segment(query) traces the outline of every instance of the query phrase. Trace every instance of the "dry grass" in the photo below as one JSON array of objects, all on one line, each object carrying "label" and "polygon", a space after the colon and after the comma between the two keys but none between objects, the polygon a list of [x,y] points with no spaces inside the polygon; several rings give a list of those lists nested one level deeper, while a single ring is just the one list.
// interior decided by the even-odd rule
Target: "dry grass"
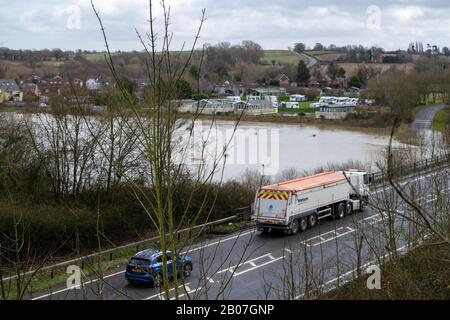
[{"label": "dry grass", "polygon": [[442,300],[450,300],[450,249],[447,244],[438,246],[426,246],[415,250],[397,260],[382,266],[382,290],[368,290],[366,284],[366,278],[358,279],[324,296],[323,299],[352,300]]}]

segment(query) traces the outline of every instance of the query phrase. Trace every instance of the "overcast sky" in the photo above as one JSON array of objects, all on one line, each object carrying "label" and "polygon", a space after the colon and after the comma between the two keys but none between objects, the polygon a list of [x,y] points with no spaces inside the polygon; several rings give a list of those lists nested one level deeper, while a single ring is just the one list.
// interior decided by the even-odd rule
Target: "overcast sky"
[{"label": "overcast sky", "polygon": [[[417,41],[450,47],[450,0],[368,0],[270,0],[168,0],[167,4],[171,6],[172,22],[171,29],[174,34],[173,49],[179,49],[183,42],[191,45],[201,14],[202,7],[207,9],[207,20],[201,34],[200,45],[204,43],[217,43],[223,41],[237,43],[243,40],[253,40],[259,43],[266,49],[285,49],[297,42],[305,42],[309,47],[317,43],[342,45],[351,44],[378,45],[390,50],[399,48],[406,49],[410,41]],[[88,0],[0,0],[0,46],[27,49],[57,48],[68,49],[88,49],[103,50],[104,46],[98,23]],[[148,10],[148,0],[93,0],[104,22],[113,50],[142,50],[136,35],[135,28],[144,34],[147,30]],[[159,1],[154,1],[156,13],[161,13]],[[156,20],[159,24],[163,21],[159,15]]]}]

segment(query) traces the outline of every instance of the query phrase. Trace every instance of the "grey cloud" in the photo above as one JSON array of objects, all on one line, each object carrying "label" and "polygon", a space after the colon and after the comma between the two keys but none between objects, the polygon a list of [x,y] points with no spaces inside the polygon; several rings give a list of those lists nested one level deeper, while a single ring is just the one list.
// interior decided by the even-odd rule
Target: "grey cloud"
[{"label": "grey cloud", "polygon": [[[208,19],[203,29],[201,42],[215,43],[221,41],[237,42],[246,39],[251,39],[260,43],[266,48],[277,48],[284,49],[299,41],[312,45],[316,42],[341,45],[349,44],[382,45],[390,49],[405,48],[408,42],[416,40],[435,43],[441,46],[449,45],[450,2],[441,0],[405,0],[389,1],[385,0],[361,1],[342,0],[338,1],[322,0],[280,0],[276,1],[236,0],[223,1],[211,0],[172,0],[167,2],[172,5],[172,30],[174,34],[174,45],[179,47],[184,42],[191,42],[196,29],[202,8],[206,8]],[[0,43],[6,46],[17,48],[52,48],[75,49],[79,48],[100,50],[104,48],[98,24],[92,11],[89,0],[73,0],[69,1],[57,0],[36,0],[32,2],[19,1],[11,3],[8,12],[0,11]],[[113,48],[125,50],[142,49],[133,28],[137,28],[142,32],[146,32],[148,15],[146,8],[147,0],[94,0],[103,18]],[[79,5],[81,12],[81,28],[77,30],[70,30],[65,26],[69,15],[63,10],[70,4]],[[381,30],[367,30],[366,23],[368,16],[366,10],[370,5],[377,5],[381,10]]]}]

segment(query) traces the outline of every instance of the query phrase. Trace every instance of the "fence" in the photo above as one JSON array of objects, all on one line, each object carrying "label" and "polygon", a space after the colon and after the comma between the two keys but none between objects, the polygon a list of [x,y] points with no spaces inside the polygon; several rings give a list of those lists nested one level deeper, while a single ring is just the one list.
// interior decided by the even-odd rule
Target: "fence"
[{"label": "fence", "polygon": [[[35,274],[38,272],[50,272],[52,279],[55,270],[61,269],[73,265],[81,264],[83,269],[86,261],[103,256],[109,256],[110,261],[112,261],[115,253],[119,251],[132,248],[136,248],[136,251],[139,251],[141,246],[159,241],[161,237],[157,236],[152,238],[143,240],[96,253],[66,261],[52,265],[43,267],[39,269],[26,272],[21,274],[21,277],[28,276]],[[178,239],[180,239],[182,234],[186,233],[190,233],[196,230],[202,229],[211,232],[211,227],[243,219],[250,210],[250,206],[248,207],[235,209],[235,215],[223,219],[188,228],[183,229],[176,232]],[[18,279],[17,275],[1,279],[5,282],[9,282]]]},{"label": "fence", "polygon": [[[43,267],[37,270],[33,270],[24,273],[20,276],[27,276],[35,274],[38,272],[51,272],[52,277],[55,270],[61,269],[72,265],[79,264],[83,267],[85,262],[91,259],[109,255],[109,259],[113,260],[114,253],[125,249],[136,248],[136,251],[139,251],[140,247],[146,244],[158,241],[159,240],[159,236],[148,239],[132,243],[100,252],[77,258],[71,260],[48,266]],[[438,166],[450,163],[450,154],[434,159],[428,159],[411,164],[396,167],[392,170],[397,174],[398,177],[407,175],[413,172],[420,172],[431,167]],[[221,225],[242,219],[250,210],[250,206],[248,207],[240,208],[235,210],[235,215],[227,218],[192,227],[177,231],[177,236],[180,238],[183,233],[191,233],[192,231],[202,229],[211,231],[210,228],[214,226]],[[384,182],[387,180],[386,173],[380,172],[372,174],[372,182],[376,184]],[[19,277],[17,275],[2,279],[5,282],[15,280]]]}]

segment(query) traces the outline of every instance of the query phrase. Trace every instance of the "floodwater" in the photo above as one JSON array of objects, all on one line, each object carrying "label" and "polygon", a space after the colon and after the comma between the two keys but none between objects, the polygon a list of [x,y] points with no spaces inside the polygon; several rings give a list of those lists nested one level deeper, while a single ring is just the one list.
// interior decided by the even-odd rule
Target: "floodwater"
[{"label": "floodwater", "polygon": [[[326,128],[305,125],[268,123],[240,123],[236,129],[233,121],[216,121],[213,126],[209,121],[196,121],[194,131],[194,136],[190,136],[185,128],[180,129],[176,135],[177,141],[175,154],[181,155],[179,159],[174,159],[180,164],[186,165],[196,177],[200,167],[203,178],[216,167],[214,180],[224,180],[238,179],[248,171],[256,172],[277,179],[284,171],[294,169],[299,173],[309,172],[316,169],[326,167],[331,164],[338,165],[352,161],[362,163],[364,167],[376,170],[375,162],[381,158],[388,145],[390,137],[356,131]],[[42,125],[35,116],[32,117],[38,128]],[[136,163],[137,167],[141,169],[145,167],[145,163]],[[130,174],[139,176],[139,170]],[[88,133],[84,124],[82,131]],[[189,142],[185,143],[186,133]],[[51,115],[49,119],[51,125]]]},{"label": "floodwater", "polygon": [[[352,161],[362,162],[366,167],[375,169],[375,161],[380,159],[381,155],[388,145],[389,137],[354,131],[334,129],[325,129],[312,126],[304,126],[288,124],[258,123],[240,123],[234,134],[234,122],[219,121],[212,130],[207,123],[203,125],[203,134],[208,142],[208,152],[211,156],[209,160],[211,165],[213,157],[219,163],[216,175],[220,178],[223,170],[223,180],[237,179],[248,170],[262,172],[268,176],[277,176],[286,170],[295,169],[299,172],[309,171],[332,164],[340,164]],[[218,161],[220,156],[226,154],[226,160]]]}]

